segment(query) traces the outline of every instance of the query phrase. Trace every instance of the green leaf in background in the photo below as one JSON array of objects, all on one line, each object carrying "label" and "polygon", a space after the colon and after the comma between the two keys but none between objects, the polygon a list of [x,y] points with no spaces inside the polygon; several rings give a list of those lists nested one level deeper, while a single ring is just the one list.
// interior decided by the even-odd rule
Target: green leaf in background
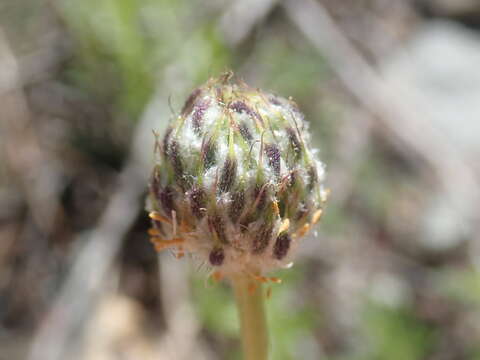
[{"label": "green leaf in background", "polygon": [[439,290],[444,294],[450,298],[466,305],[476,306],[480,306],[480,274],[473,269],[453,269],[446,269],[438,273],[435,282]]},{"label": "green leaf in background", "polygon": [[410,309],[403,307],[391,307],[369,301],[364,312],[361,333],[365,334],[366,339],[369,347],[365,356],[355,357],[352,359],[377,360],[416,360],[424,359],[433,343],[434,337],[433,329],[423,322],[414,316]]},{"label": "green leaf in background", "polygon": [[302,348],[311,344],[313,330],[318,321],[320,314],[308,302],[305,302],[298,290],[302,279],[304,275],[304,269],[300,264],[284,271],[279,271],[275,274],[282,279],[282,284],[278,285],[272,285],[272,294],[270,299],[266,302],[268,318],[270,328],[272,345],[272,359],[284,360],[307,359],[308,357]]},{"label": "green leaf in background", "polygon": [[215,333],[228,337],[236,338],[239,331],[239,327],[235,303],[232,299],[231,289],[225,284],[213,284],[205,279],[205,274],[195,274],[193,277],[193,296],[195,299],[194,306],[196,307],[198,315],[205,327]]},{"label": "green leaf in background", "polygon": [[217,32],[216,28],[211,22],[195,23],[188,30],[184,26],[194,14],[195,8],[185,6],[185,1],[153,0],[85,0],[80,2],[71,0],[62,0],[60,11],[76,43],[74,58],[66,72],[67,80],[84,89],[86,93],[97,94],[105,103],[111,103],[115,111],[135,121],[151,97],[156,80],[160,76],[167,65],[175,63],[180,70],[182,77],[194,83],[203,82],[207,78],[228,68],[229,62],[228,52]]},{"label": "green leaf in background", "polygon": [[[67,71],[67,77],[76,84],[81,86],[88,92],[102,96],[104,101],[112,102],[130,118],[136,119],[142,110],[152,92],[153,82],[151,67],[152,62],[151,51],[147,42],[145,34],[142,30],[139,14],[143,2],[136,0],[88,0],[80,1],[64,0],[60,6],[60,10],[68,27],[77,43],[76,51],[72,66]],[[108,99],[113,93],[114,99]]]},{"label": "green leaf in background", "polygon": [[[457,308],[461,306],[472,315],[469,316],[474,323],[478,320],[478,316],[480,304],[480,273],[473,268],[452,268],[454,267],[441,270],[437,272],[433,282],[435,287],[440,293],[448,298],[453,302],[452,307]],[[480,360],[480,347],[474,335],[471,340],[474,344],[469,350],[471,360]]]}]

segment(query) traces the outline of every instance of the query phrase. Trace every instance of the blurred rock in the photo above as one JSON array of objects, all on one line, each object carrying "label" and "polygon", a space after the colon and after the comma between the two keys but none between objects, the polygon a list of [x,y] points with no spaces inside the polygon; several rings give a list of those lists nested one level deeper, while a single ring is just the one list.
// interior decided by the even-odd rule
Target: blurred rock
[{"label": "blurred rock", "polygon": [[[398,51],[385,61],[381,69],[388,82],[404,91],[407,96],[411,96],[410,100],[419,105],[418,115],[427,120],[447,138],[453,147],[457,151],[474,166],[480,153],[479,135],[480,131],[480,74],[478,70],[480,62],[480,38],[478,34],[454,23],[442,21],[433,21],[420,28],[403,49]],[[433,251],[444,251],[454,248],[470,234],[467,224],[458,209],[451,204],[443,192],[432,197],[420,220],[418,237],[422,246]],[[469,207],[468,201],[459,197],[463,204],[457,204],[465,209]],[[416,136],[413,130],[411,136]]]},{"label": "blurred rock", "polygon": [[86,360],[95,360],[140,359],[147,360],[160,359],[155,352],[154,345],[146,331],[145,314],[140,306],[134,300],[124,296],[112,294],[103,299],[92,318],[86,330],[85,354],[82,358]]},{"label": "blurred rock", "polygon": [[393,308],[400,308],[401,306],[410,305],[412,295],[411,290],[404,280],[397,276],[385,272],[383,273],[379,272],[374,275],[370,283],[370,288],[368,293],[371,299],[372,300],[380,304]]},{"label": "blurred rock", "polygon": [[459,246],[462,241],[468,237],[468,227],[461,215],[456,211],[442,194],[438,194],[432,197],[427,207],[423,218],[421,234],[418,238],[423,246],[432,250],[440,252],[445,251],[452,250]]},{"label": "blurred rock", "polygon": [[425,24],[412,38],[405,48],[393,54],[382,66],[382,71],[386,79],[404,88],[423,104],[422,110],[427,109],[429,117],[432,121],[432,125],[444,133],[458,149],[463,152],[473,160],[480,151],[480,143],[477,138],[480,133],[480,73],[478,69],[480,62],[480,37],[474,32],[449,22],[437,21]]}]

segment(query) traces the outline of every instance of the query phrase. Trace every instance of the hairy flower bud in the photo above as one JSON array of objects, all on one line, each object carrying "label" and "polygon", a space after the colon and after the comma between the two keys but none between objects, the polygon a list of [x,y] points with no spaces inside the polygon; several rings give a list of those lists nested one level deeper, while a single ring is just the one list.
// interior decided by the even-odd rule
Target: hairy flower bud
[{"label": "hairy flower bud", "polygon": [[241,272],[257,275],[287,265],[299,241],[320,218],[327,193],[323,188],[324,166],[317,158],[317,151],[311,148],[308,125],[293,101],[251,88],[244,84],[231,83],[229,75],[218,79],[213,79],[192,92],[178,117],[173,120],[161,140],[157,140],[156,164],[150,182],[149,208],[153,226],[150,232],[156,249],[173,248],[178,255],[188,252],[196,255],[225,275]]}]

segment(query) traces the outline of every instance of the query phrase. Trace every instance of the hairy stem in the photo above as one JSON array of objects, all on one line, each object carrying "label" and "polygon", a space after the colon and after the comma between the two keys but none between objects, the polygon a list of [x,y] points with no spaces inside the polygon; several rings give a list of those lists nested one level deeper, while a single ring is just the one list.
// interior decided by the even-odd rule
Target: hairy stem
[{"label": "hairy stem", "polygon": [[232,283],[234,290],[240,321],[244,360],[268,360],[268,347],[269,347],[267,326],[264,305],[264,296],[261,284],[254,284],[256,289],[250,287],[252,283],[249,277],[238,275],[232,278]]}]

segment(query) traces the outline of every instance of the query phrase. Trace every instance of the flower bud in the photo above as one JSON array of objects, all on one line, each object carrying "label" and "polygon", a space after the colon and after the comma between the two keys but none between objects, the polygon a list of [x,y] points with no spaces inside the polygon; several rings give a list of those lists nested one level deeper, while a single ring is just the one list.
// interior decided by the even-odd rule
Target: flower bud
[{"label": "flower bud", "polygon": [[242,83],[231,82],[229,75],[216,79],[212,79],[192,92],[178,117],[173,120],[161,140],[157,139],[156,163],[151,177],[148,206],[152,220],[152,241],[157,249],[173,248],[179,256],[189,251],[224,275],[238,273],[261,274],[273,269],[286,266],[291,260],[292,255],[300,240],[320,218],[327,194],[323,187],[324,166],[317,157],[317,150],[311,148],[308,124],[293,101],[251,88]]}]

